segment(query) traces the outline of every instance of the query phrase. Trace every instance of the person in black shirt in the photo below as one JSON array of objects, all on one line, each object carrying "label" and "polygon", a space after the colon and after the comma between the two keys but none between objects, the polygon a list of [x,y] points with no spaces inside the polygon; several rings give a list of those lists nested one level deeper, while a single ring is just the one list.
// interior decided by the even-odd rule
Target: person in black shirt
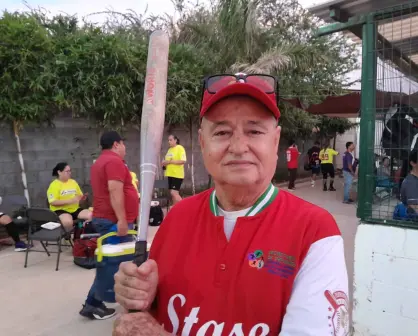
[{"label": "person in black shirt", "polygon": [[319,157],[320,149],[320,142],[316,140],[313,147],[308,150],[308,162],[311,168],[312,173],[311,182],[311,186],[314,187],[316,178],[320,173],[320,165],[321,161]]}]

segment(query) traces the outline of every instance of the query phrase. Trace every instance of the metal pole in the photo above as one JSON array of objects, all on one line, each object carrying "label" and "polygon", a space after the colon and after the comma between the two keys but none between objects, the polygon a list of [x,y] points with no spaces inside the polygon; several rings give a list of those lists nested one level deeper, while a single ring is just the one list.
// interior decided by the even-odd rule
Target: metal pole
[{"label": "metal pole", "polygon": [[361,91],[361,109],[360,132],[360,153],[359,172],[358,195],[358,204],[357,215],[360,219],[364,220],[371,217],[372,213],[373,197],[375,181],[374,171],[375,167],[375,157],[374,153],[375,139],[376,101],[376,74],[377,64],[376,41],[376,23],[374,19],[374,15],[369,15],[366,22],[362,28],[362,68]]}]

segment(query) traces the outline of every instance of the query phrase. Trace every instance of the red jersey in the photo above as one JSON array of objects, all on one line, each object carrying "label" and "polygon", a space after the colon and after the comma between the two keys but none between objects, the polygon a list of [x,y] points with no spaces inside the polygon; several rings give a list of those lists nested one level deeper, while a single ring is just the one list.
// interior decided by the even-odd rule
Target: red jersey
[{"label": "red jersey", "polygon": [[133,223],[138,216],[139,208],[139,200],[138,193],[132,183],[132,178],[129,170],[124,161],[115,153],[109,150],[104,150],[91,168],[91,183],[93,194],[93,217],[100,218],[104,218],[112,221],[116,224],[117,218],[111,205],[108,187],[108,181],[112,180],[123,181],[124,198],[126,217],[127,223]]},{"label": "red jersey", "polygon": [[159,281],[155,317],[167,331],[175,335],[213,335],[217,336],[240,335],[264,336],[269,335],[292,336],[344,335],[348,328],[348,284],[343,245],[339,230],[332,216],[326,211],[271,185],[245,216],[238,218],[229,242],[224,233],[224,217],[218,216],[216,196],[212,189],[193,197],[187,198],[175,205],[166,216],[152,244],[150,258],[156,260],[159,270]]},{"label": "red jersey", "polygon": [[291,169],[298,168],[298,164],[299,152],[297,148],[295,147],[289,147],[286,152],[287,161],[288,169]]}]

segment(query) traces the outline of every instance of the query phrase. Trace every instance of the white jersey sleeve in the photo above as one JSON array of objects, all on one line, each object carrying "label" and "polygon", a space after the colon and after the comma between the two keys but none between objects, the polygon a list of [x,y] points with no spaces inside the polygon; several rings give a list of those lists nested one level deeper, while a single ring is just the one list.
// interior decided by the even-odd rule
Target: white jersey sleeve
[{"label": "white jersey sleeve", "polygon": [[295,279],[289,304],[288,304],[279,336],[346,336],[349,332],[349,310],[348,287],[348,279],[344,253],[344,249],[342,237],[338,235],[321,239],[312,244]]}]

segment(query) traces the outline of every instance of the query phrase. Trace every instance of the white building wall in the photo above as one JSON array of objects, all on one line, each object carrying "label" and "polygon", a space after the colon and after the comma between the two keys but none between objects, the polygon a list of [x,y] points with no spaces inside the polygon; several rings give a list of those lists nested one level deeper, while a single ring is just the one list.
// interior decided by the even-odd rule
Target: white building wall
[{"label": "white building wall", "polygon": [[353,322],[354,336],[418,336],[418,230],[408,229],[379,225],[361,224],[358,229],[355,242],[354,287],[354,301]]}]

